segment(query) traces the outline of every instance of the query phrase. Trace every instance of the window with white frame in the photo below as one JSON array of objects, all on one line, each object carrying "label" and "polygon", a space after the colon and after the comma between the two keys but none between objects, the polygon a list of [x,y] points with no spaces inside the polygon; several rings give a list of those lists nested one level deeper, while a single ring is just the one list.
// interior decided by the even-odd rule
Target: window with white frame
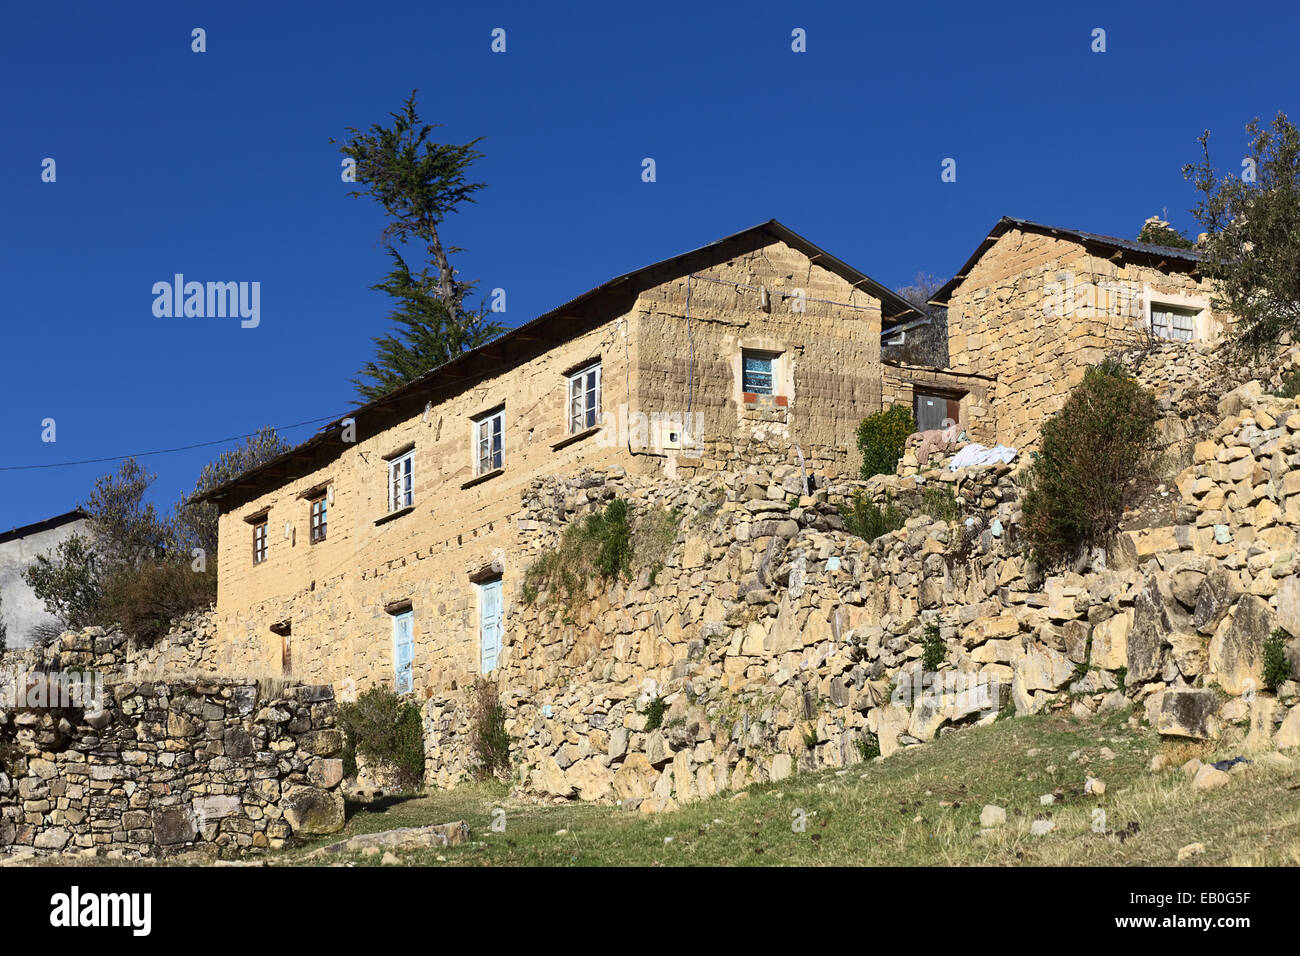
[{"label": "window with white frame", "polygon": [[1155,337],[1178,341],[1192,341],[1196,336],[1196,326],[1200,311],[1196,309],[1182,308],[1154,302],[1151,305],[1151,330]]},{"label": "window with white frame", "polygon": [[389,460],[388,497],[388,510],[392,512],[413,505],[413,481],[414,449]]},{"label": "window with white frame", "polygon": [[776,353],[747,350],[742,351],[742,392],[757,395],[773,395],[775,390],[778,355]]},{"label": "window with white frame", "polygon": [[601,411],[601,364],[597,362],[569,376],[568,383],[568,433],[573,434],[594,427],[599,423]]},{"label": "window with white frame", "polygon": [[504,407],[473,420],[473,428],[475,455],[475,475],[482,475],[502,468],[504,460]]},{"label": "window with white frame", "polygon": [[268,520],[265,516],[252,525],[253,539],[253,564],[259,564],[265,562],[268,554]]}]

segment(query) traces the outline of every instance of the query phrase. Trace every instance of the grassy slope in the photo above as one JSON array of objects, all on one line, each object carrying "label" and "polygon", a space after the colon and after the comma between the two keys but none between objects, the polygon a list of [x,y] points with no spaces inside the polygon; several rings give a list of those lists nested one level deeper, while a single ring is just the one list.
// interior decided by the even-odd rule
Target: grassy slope
[{"label": "grassy slope", "polygon": [[[1163,744],[1152,733],[1125,730],[1121,714],[1085,724],[1063,716],[1039,715],[950,734],[933,743],[843,771],[799,775],[774,784],[751,787],[743,800],[729,794],[650,817],[606,806],[579,805],[541,806],[508,800],[504,786],[484,783],[419,797],[390,799],[384,806],[355,808],[345,832],[321,843],[364,832],[465,819],[472,829],[472,843],[446,850],[399,852],[402,864],[419,865],[1174,865],[1179,847],[1199,841],[1207,849],[1188,864],[1300,865],[1300,753],[1289,770],[1252,765],[1221,790],[1196,791],[1179,771],[1150,772],[1150,757],[1162,750],[1179,762],[1199,753],[1194,746]],[[980,809],[988,802],[1006,807],[1009,821],[992,836],[978,837]],[[272,855],[272,864],[327,862],[306,857],[309,848]],[[1044,838],[1029,835],[1031,820],[1050,814],[1058,829]],[[1090,774],[1107,783],[1103,796],[1084,796],[1082,786]],[[490,831],[492,808],[506,809],[506,832]],[[376,865],[381,857],[355,854],[327,860]],[[1094,807],[1105,810],[1108,834],[1093,833]],[[806,812],[806,831],[793,832],[794,811]],[[1039,796],[1056,791],[1060,798],[1054,806],[1041,806]],[[1102,746],[1114,751],[1114,760],[1101,757]]]}]

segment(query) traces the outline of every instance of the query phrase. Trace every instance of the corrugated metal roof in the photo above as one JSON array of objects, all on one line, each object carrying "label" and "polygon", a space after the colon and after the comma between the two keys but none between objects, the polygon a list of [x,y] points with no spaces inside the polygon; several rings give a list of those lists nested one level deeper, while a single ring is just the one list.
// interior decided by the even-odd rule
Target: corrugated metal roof
[{"label": "corrugated metal roof", "polygon": [[1122,250],[1153,257],[1192,263],[1199,263],[1204,258],[1193,249],[1164,246],[1063,227],[1057,227],[1014,217],[1002,217],[954,277],[935,293],[929,304],[946,306],[952,290],[964,280],[974,266],[989,248],[1004,234],[1013,228],[1035,233],[1065,237],[1087,244],[1115,250]]}]

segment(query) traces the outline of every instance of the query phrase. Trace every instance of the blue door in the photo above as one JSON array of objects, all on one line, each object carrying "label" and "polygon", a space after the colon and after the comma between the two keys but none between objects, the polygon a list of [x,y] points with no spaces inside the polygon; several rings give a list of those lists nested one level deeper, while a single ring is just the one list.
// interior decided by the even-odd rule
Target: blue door
[{"label": "blue door", "polygon": [[412,663],[413,659],[413,620],[412,611],[408,610],[393,616],[393,628],[395,675],[395,689],[398,694],[410,693],[413,689]]},{"label": "blue door", "polygon": [[503,616],[502,585],[501,578],[479,584],[480,631],[481,639],[481,673],[486,674],[497,668],[503,632]]}]

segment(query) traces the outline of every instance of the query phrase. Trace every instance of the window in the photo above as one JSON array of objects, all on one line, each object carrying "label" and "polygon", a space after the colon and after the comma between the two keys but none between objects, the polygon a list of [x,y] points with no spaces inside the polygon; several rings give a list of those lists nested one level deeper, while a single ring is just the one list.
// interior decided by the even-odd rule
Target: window
[{"label": "window", "polygon": [[916,392],[914,396],[914,416],[918,431],[940,429],[951,423],[959,423],[961,419],[961,400],[950,395]]},{"label": "window", "polygon": [[253,561],[254,565],[262,563],[267,559],[268,551],[268,540],[267,536],[268,520],[265,516],[253,524]]},{"label": "window", "polygon": [[1159,338],[1180,341],[1192,341],[1195,337],[1196,321],[1199,315],[1199,310],[1176,307],[1152,302],[1151,307],[1151,326],[1153,335]]},{"label": "window", "polygon": [[777,355],[770,353],[747,351],[742,352],[742,391],[749,394],[764,395],[774,395],[775,372]]},{"label": "window", "polygon": [[323,493],[319,496],[310,500],[310,530],[309,539],[312,544],[325,540],[327,531],[327,510],[328,506],[327,495]]},{"label": "window", "polygon": [[572,434],[597,426],[600,418],[600,391],[601,369],[600,363],[595,363],[569,377],[568,431]]},{"label": "window", "polygon": [[478,583],[480,620],[480,671],[486,675],[497,668],[501,647],[503,632],[503,600],[502,579],[497,578]]},{"label": "window", "polygon": [[475,460],[475,475],[481,475],[494,471],[503,467],[504,408],[474,420]]},{"label": "window", "polygon": [[414,449],[389,460],[389,483],[388,506],[390,512],[413,505],[413,473]]},{"label": "window", "polygon": [[413,686],[413,612],[409,609],[391,614],[392,622],[394,649],[394,677],[395,691],[398,695],[412,692]]}]

